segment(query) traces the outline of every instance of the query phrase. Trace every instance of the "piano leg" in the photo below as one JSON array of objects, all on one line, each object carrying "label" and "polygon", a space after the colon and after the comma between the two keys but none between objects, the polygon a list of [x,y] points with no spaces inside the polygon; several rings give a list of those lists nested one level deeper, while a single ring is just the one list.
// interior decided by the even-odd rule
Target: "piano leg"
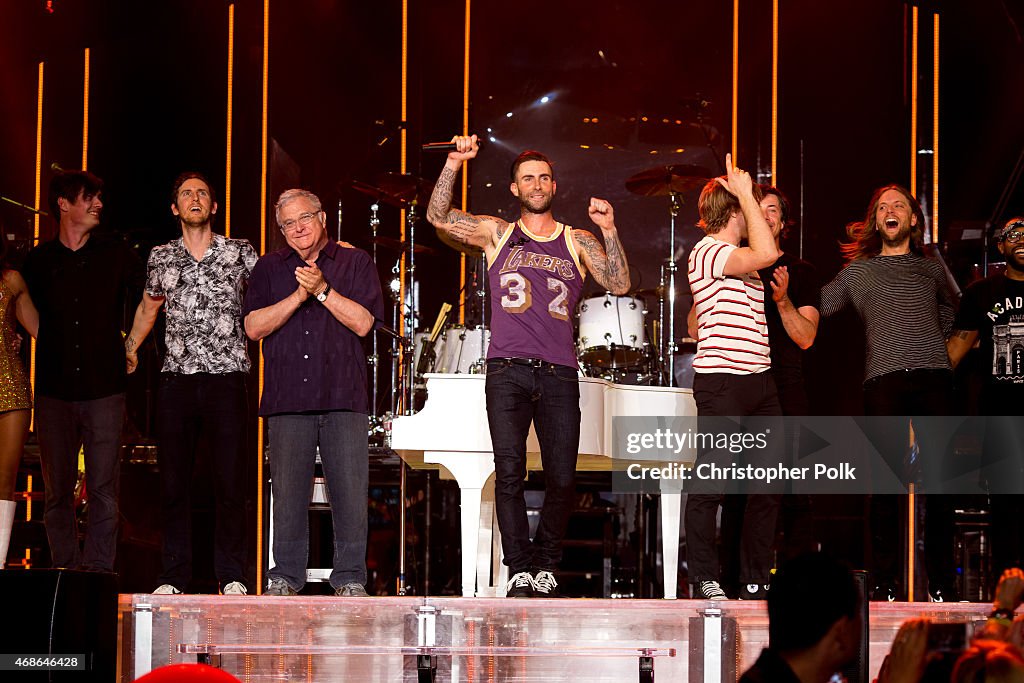
[{"label": "piano leg", "polygon": [[664,599],[677,599],[678,556],[680,540],[679,531],[680,527],[681,495],[678,486],[670,489],[671,484],[667,482],[662,482],[663,488],[660,501],[662,528],[662,547],[664,594]]},{"label": "piano leg", "polygon": [[443,465],[456,480],[460,488],[461,513],[460,518],[461,542],[462,596],[474,598],[477,594],[477,562],[481,516],[482,491],[486,482],[494,475],[493,454],[481,452],[430,452],[424,452],[424,462]]}]

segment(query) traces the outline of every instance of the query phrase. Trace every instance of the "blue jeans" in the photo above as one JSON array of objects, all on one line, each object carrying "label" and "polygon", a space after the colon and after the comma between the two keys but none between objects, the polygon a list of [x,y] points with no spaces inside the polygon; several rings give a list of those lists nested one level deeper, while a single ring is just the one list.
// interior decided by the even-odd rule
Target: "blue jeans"
[{"label": "blue jeans", "polygon": [[334,538],[333,568],[329,582],[335,589],[351,582],[366,584],[365,561],[368,525],[368,417],[362,413],[337,411],[324,413],[275,415],[268,418],[269,456],[274,501],[273,516],[274,531],[273,550],[275,564],[268,572],[269,578],[282,578],[296,591],[305,585],[309,543],[308,513],[313,491],[316,451],[318,446],[331,507]]},{"label": "blue jeans", "polygon": [[184,592],[192,579],[191,484],[200,438],[205,436],[213,475],[216,506],[214,541],[215,572],[221,587],[235,581],[245,582],[246,543],[245,494],[245,464],[243,450],[247,409],[245,372],[220,374],[198,373],[193,374],[161,373],[157,411],[158,459],[162,499],[162,573],[159,582],[173,585]]},{"label": "blue jeans", "polygon": [[[575,501],[575,474],[580,431],[579,383],[576,369],[540,362],[537,366],[521,365],[507,358],[487,361],[486,388],[486,405],[495,463],[495,501],[505,563],[513,574],[533,568],[555,570],[561,558],[561,544]],[[536,534],[531,545],[524,491],[524,479],[526,475],[526,443],[532,421],[540,444],[545,486],[545,497]]]},{"label": "blue jeans", "polygon": [[[118,502],[121,435],[124,418],[125,395],[120,393],[98,399],[81,401],[66,401],[39,395],[36,400],[36,432],[40,447],[40,455],[45,485],[45,507],[44,518],[53,567],[107,571],[113,571],[118,531]],[[84,552],[80,551],[74,505],[78,470],[78,452],[84,446],[86,487],[88,498],[88,518]]]}]

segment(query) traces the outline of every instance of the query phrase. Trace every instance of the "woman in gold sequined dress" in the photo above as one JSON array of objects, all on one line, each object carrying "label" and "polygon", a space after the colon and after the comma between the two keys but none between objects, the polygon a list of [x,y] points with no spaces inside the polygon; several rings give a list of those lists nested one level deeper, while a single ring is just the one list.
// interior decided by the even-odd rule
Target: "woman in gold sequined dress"
[{"label": "woman in gold sequined dress", "polygon": [[30,422],[31,398],[28,378],[17,351],[19,343],[15,330],[15,321],[19,323],[34,337],[38,331],[38,314],[31,300],[24,280],[18,272],[10,268],[7,259],[8,252],[6,235],[0,235],[0,569],[5,565],[16,505],[13,499],[16,477]]}]

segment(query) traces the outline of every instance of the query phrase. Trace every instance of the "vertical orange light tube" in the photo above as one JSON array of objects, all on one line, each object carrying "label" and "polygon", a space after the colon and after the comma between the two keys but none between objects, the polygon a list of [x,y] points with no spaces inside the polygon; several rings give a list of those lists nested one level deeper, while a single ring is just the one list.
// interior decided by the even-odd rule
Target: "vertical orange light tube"
[{"label": "vertical orange light tube", "polygon": [[[469,136],[469,105],[471,9],[472,0],[465,0],[464,48],[463,107],[463,118],[462,135]],[[464,325],[465,321],[467,262],[465,253],[460,252],[459,324]],[[461,207],[463,211],[468,211],[468,161],[464,163],[461,181],[461,190],[462,196]]]},{"label": "vertical orange light tube", "polygon": [[[42,166],[41,153],[41,148],[43,116],[44,82],[45,63],[39,61],[37,79],[37,103],[36,136],[35,173],[34,184],[34,200],[33,207],[36,211],[33,218],[33,246],[38,245],[40,238],[40,217],[38,212],[40,208],[41,182],[41,170]],[[30,338],[29,378],[33,394],[35,396],[36,372],[36,339]],[[34,430],[34,410],[30,428]],[[57,217],[53,217],[55,221]]]},{"label": "vertical orange light tube", "polygon": [[732,117],[731,150],[733,165],[738,165],[738,91],[739,69],[739,47],[738,43],[739,33],[739,0],[733,0],[733,34],[732,57]]},{"label": "vertical orange light tube", "polygon": [[910,132],[910,178],[909,189],[913,197],[917,198],[917,162],[917,128],[918,106],[918,50],[919,10],[916,5],[912,7],[911,48],[911,109]]},{"label": "vertical orange light tube", "polygon": [[[41,154],[41,148],[43,117],[44,81],[45,62],[38,62],[37,89],[36,147],[34,198],[34,207],[36,211],[40,210],[41,174],[42,165]],[[38,245],[40,237],[40,217],[37,212],[34,217],[34,225],[33,246]],[[59,217],[53,217],[54,221]]]},{"label": "vertical orange light tube", "polygon": [[[266,253],[267,241],[267,219],[266,215],[268,167],[268,75],[269,53],[269,22],[270,0],[264,0],[263,25],[263,59],[262,63],[261,138],[260,221],[261,255]],[[263,518],[263,504],[264,420],[258,417],[257,440],[256,550],[256,582],[257,594],[262,594],[263,576],[262,556],[263,548],[262,522]],[[262,340],[259,344],[257,378],[259,399],[261,400],[264,387],[264,370],[263,345]]]},{"label": "vertical orange light tube", "polygon": [[83,111],[82,146],[81,169],[87,170],[89,131],[89,107],[90,85],[90,49],[85,47],[84,52],[83,85]]},{"label": "vertical orange light tube", "polygon": [[[408,0],[402,0],[401,37],[401,84],[400,103],[401,108],[400,121],[405,122],[407,114],[408,43]],[[400,266],[400,301],[405,302],[413,283],[406,278],[406,258],[403,250]],[[406,173],[407,155],[407,132],[403,124],[400,133],[400,173]],[[403,208],[400,212],[400,238],[403,242],[407,239],[406,230],[406,212]],[[406,318],[403,314],[399,321],[399,334],[405,334]],[[404,375],[405,364],[404,360],[400,367],[399,376]],[[404,356],[404,349],[400,355]]]},{"label": "vertical orange light tube", "polygon": [[232,163],[233,108],[233,63],[234,41],[234,14],[235,6],[233,2],[228,7],[227,67],[227,91],[226,95],[227,105],[226,138],[225,181],[223,196],[224,210],[224,228],[226,237],[231,237],[231,197]]},{"label": "vertical orange light tube", "polygon": [[932,216],[931,224],[932,228],[932,242],[937,244],[939,237],[938,225],[939,199],[939,105],[940,79],[940,15],[935,12],[933,20],[933,117],[932,194],[931,200]]},{"label": "vertical orange light tube", "polygon": [[779,40],[779,0],[773,0],[772,17],[772,81],[771,104],[771,185],[778,187],[777,162],[778,118],[778,62]]}]

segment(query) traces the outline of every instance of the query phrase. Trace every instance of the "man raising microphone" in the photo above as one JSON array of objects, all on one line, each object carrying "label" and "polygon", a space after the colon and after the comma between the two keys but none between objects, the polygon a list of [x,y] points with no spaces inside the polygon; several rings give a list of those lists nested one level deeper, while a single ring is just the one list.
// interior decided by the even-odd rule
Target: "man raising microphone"
[{"label": "man raising microphone", "polygon": [[[597,198],[590,199],[589,216],[602,231],[605,247],[590,232],[571,228],[553,218],[551,207],[557,189],[552,162],[538,151],[523,151],[512,164],[510,191],[519,200],[521,216],[514,224],[493,216],[477,216],[451,208],[452,188],[462,163],[477,156],[479,147],[476,135],[454,137],[455,151],[450,152],[430,200],[427,217],[441,234],[454,242],[483,249],[487,259],[491,309],[491,340],[487,357],[486,404],[495,463],[495,500],[504,556],[511,578],[506,587],[507,597],[554,596],[557,585],[553,572],[561,558],[561,544],[573,505],[576,461],[580,431],[579,386],[571,317],[588,271],[605,290],[624,295],[631,286],[626,258],[617,234],[611,203]],[[523,483],[526,473],[526,440],[532,422],[537,430],[545,478],[545,497],[535,538],[530,542]]]}]

